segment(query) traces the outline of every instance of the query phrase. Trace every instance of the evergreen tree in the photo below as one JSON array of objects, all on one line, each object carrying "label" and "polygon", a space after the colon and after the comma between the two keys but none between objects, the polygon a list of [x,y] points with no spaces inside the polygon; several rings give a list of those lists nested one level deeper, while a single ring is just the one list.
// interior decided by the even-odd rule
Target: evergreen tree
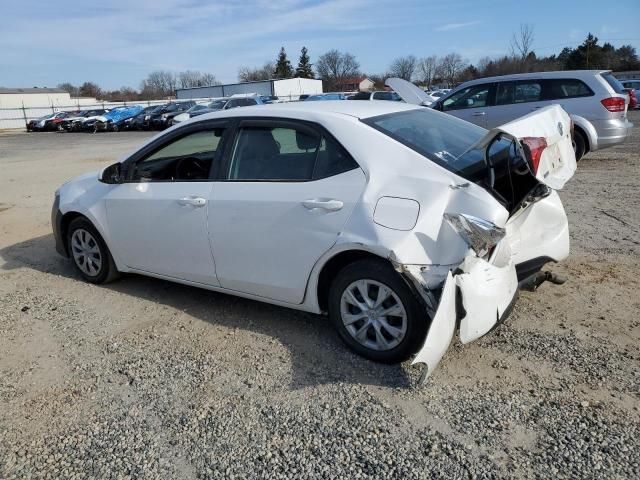
[{"label": "evergreen tree", "polygon": [[305,78],[314,78],[314,74],[308,53],[307,47],[302,46],[301,53],[298,65],[295,73],[296,77]]},{"label": "evergreen tree", "polygon": [[289,78],[293,76],[293,69],[290,62],[287,57],[284,47],[281,47],[277,60],[274,73],[274,78]]}]

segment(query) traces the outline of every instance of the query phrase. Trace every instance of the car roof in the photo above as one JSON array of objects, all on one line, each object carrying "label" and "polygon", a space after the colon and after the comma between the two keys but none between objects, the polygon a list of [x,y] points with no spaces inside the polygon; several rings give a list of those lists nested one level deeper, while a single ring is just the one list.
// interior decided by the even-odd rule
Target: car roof
[{"label": "car roof", "polygon": [[488,83],[500,81],[517,80],[521,80],[536,78],[590,78],[598,74],[610,72],[610,70],[566,70],[564,71],[550,71],[526,73],[521,73],[506,75],[481,78],[468,81],[458,86],[456,90],[463,86],[468,86],[483,83]]},{"label": "car roof", "polygon": [[398,102],[351,102],[334,100],[336,101],[312,102],[294,102],[243,107],[210,114],[206,114],[196,117],[201,121],[210,118],[242,117],[251,116],[283,117],[304,118],[305,113],[335,115],[344,115],[362,119],[398,112],[426,108]]}]

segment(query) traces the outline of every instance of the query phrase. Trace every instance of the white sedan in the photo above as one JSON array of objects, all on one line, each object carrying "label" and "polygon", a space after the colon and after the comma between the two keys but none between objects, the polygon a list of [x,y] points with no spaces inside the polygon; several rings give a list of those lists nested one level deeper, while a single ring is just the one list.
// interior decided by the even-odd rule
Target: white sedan
[{"label": "white sedan", "polygon": [[547,262],[563,260],[570,253],[567,217],[556,192],[575,172],[569,117],[559,106],[548,107],[489,132],[472,124],[431,109],[394,102],[325,102],[291,103],[242,108],[198,116],[159,134],[116,164],[67,182],[56,193],[51,220],[59,253],[70,258],[81,277],[92,283],[104,283],[124,272],[142,274],[315,313],[327,313],[346,344],[362,356],[381,362],[397,362],[410,358],[426,364],[425,377],[434,370],[458,329],[462,343],[478,339],[505,318],[517,296],[519,284],[533,288],[552,275],[540,271]]}]

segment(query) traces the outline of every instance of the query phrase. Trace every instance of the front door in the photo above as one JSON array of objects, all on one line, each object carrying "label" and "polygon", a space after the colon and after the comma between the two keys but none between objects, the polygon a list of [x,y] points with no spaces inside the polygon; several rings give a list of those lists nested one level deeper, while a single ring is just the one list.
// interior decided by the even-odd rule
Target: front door
[{"label": "front door", "polygon": [[442,102],[442,111],[485,128],[486,128],[490,121],[493,84],[487,83],[467,87],[453,94]]},{"label": "front door", "polygon": [[322,130],[300,121],[241,121],[230,149],[226,180],[216,183],[211,195],[208,221],[218,277],[223,287],[234,290],[294,304],[303,302],[308,277],[315,263],[335,242],[364,188],[365,174],[349,155],[332,137]]},{"label": "front door", "polygon": [[129,173],[127,182],[116,186],[105,199],[111,241],[119,257],[132,269],[210,285],[219,285],[207,230],[207,213],[213,184],[210,179],[210,171],[217,158],[218,147],[225,128],[187,126],[182,134],[172,135],[169,140],[159,145],[146,155],[128,165]]}]

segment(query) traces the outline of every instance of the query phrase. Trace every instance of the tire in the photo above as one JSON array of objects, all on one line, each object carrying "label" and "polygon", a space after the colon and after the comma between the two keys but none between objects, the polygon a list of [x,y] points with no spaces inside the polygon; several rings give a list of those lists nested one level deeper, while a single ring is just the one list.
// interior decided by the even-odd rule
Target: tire
[{"label": "tire", "polygon": [[[382,260],[361,260],[348,265],[341,270],[330,287],[328,307],[330,319],[344,342],[356,353],[371,360],[383,363],[397,363],[405,360],[423,344],[429,323],[425,308],[407,284],[391,266]],[[380,287],[386,287],[387,293],[382,289],[384,301],[378,306]],[[364,299],[361,287],[364,287],[369,301]],[[382,315],[385,310],[392,315]],[[355,305],[360,304],[363,308]]]},{"label": "tire", "polygon": [[119,127],[115,124],[113,124],[111,128],[112,132],[117,132],[119,131]]},{"label": "tire", "polygon": [[577,131],[574,131],[573,138],[573,145],[576,158],[576,161],[579,161],[584,155],[586,151],[586,141],[583,135]]},{"label": "tire", "polygon": [[[67,243],[69,255],[75,268],[85,281],[96,284],[104,284],[116,279],[119,275],[112,257],[106,244],[98,232],[89,220],[83,217],[79,217],[72,220],[67,231]],[[91,255],[91,261],[87,262],[88,256],[86,255]]]}]

